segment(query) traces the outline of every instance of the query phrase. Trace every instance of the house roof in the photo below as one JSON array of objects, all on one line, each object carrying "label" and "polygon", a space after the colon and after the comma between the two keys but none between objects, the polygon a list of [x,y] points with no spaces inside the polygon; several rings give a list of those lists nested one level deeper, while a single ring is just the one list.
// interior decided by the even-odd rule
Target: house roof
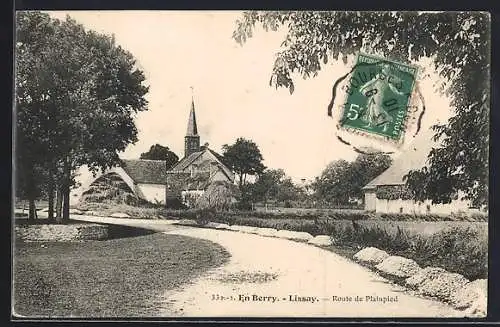
[{"label": "house roof", "polygon": [[183,158],[169,170],[173,171],[181,171],[185,169],[186,168],[199,157],[202,155],[205,150],[203,150],[201,151],[195,152],[186,157]]},{"label": "house roof", "polygon": [[123,164],[122,167],[129,176],[133,179],[135,183],[154,184],[166,184],[166,162],[161,160],[148,160],[142,159],[130,160],[126,160],[122,159]]},{"label": "house roof", "polygon": [[221,155],[207,147],[201,147],[201,151],[195,152],[186,157],[182,159],[175,165],[169,171],[182,171],[190,165],[197,159],[206,151],[209,151],[216,159],[215,163],[220,167],[223,173],[231,180],[233,179],[233,175],[231,171],[223,162],[223,158]]},{"label": "house roof", "polygon": [[429,130],[416,137],[414,141],[395,159],[390,167],[366,185],[363,189],[368,189],[382,185],[404,185],[403,177],[411,170],[419,169],[426,165],[428,156],[432,148],[437,147],[438,143],[432,139],[434,132]]}]

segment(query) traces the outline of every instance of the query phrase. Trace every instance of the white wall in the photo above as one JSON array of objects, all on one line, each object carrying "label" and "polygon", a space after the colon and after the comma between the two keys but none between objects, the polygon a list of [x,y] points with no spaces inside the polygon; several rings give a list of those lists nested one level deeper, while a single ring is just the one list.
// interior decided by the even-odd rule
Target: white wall
[{"label": "white wall", "polygon": [[166,191],[166,186],[162,184],[144,184],[139,183],[137,186],[146,200],[153,203],[159,202],[163,204],[165,203]]},{"label": "white wall", "polygon": [[475,212],[478,210],[470,209],[469,210],[467,201],[454,200],[448,204],[432,204],[430,200],[426,200],[425,202],[421,203],[411,200],[404,200],[400,199],[394,200],[376,199],[376,212],[385,213],[395,213],[418,214],[448,214],[462,212]]},{"label": "white wall", "polygon": [[365,210],[370,211],[372,211],[376,210],[377,200],[375,190],[369,190],[365,191]]}]

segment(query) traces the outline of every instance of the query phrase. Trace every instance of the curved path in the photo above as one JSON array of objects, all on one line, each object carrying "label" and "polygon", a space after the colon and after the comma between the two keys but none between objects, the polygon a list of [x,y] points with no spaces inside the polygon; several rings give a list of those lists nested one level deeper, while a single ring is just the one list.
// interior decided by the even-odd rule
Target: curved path
[{"label": "curved path", "polygon": [[175,292],[164,295],[164,309],[161,316],[248,317],[464,317],[464,313],[438,301],[423,298],[410,294],[402,288],[392,284],[368,269],[332,252],[311,245],[286,240],[230,231],[174,226],[171,221],[157,220],[119,219],[83,216],[77,219],[99,222],[112,223],[149,228],[169,234],[175,234],[206,239],[220,244],[230,252],[231,258],[227,264],[213,270]]}]

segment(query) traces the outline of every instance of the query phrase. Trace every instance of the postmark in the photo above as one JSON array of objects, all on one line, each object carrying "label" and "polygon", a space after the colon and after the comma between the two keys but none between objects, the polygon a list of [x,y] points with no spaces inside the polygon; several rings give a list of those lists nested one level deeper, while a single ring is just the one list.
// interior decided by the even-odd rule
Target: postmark
[{"label": "postmark", "polygon": [[345,100],[344,109],[340,124],[343,128],[352,128],[398,141],[402,137],[406,119],[410,110],[410,100],[415,87],[417,68],[409,65],[388,60],[365,54],[359,53],[350,81],[343,87],[347,95]]}]

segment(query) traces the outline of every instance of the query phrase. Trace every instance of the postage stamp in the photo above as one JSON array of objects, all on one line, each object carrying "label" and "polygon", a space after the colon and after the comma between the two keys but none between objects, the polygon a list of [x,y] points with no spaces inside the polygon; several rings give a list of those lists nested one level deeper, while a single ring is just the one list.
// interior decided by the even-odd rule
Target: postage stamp
[{"label": "postage stamp", "polygon": [[360,53],[357,58],[349,83],[343,87],[346,94],[343,114],[339,125],[345,128],[351,128],[377,135],[397,141],[401,139],[410,108],[411,98],[416,85],[417,67]]}]

